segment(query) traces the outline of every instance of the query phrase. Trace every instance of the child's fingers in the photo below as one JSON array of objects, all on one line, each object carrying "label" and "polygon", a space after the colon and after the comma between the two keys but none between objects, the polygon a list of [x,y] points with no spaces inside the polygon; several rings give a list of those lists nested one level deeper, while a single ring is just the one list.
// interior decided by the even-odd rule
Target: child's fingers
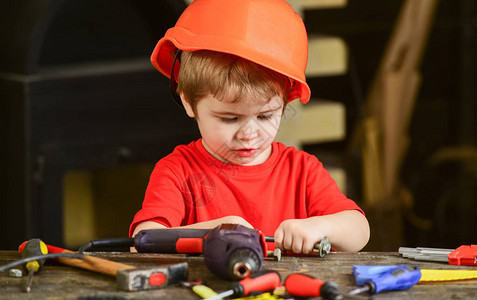
[{"label": "child's fingers", "polygon": [[304,240],[300,238],[295,236],[293,239],[292,249],[291,249],[293,252],[298,254],[303,252],[303,250]]},{"label": "child's fingers", "polygon": [[275,247],[276,248],[283,250],[284,250],[283,245],[283,234],[284,234],[283,230],[280,225],[280,227],[275,231],[274,235]]},{"label": "child's fingers", "polygon": [[305,239],[303,243],[303,253],[306,254],[311,254],[313,252],[314,244],[315,244],[314,240],[309,239]]},{"label": "child's fingers", "polygon": [[289,251],[293,251],[293,235],[286,232],[285,233],[283,240],[282,245],[284,249]]}]

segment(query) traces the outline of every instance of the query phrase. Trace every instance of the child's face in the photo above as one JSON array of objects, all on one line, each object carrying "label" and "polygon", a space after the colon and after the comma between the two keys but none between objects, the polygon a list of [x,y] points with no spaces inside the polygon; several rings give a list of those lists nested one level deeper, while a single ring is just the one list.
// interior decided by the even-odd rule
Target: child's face
[{"label": "child's face", "polygon": [[221,161],[239,165],[253,165],[260,164],[266,161],[271,153],[271,144],[278,130],[283,110],[283,101],[281,97],[277,96],[273,97],[268,104],[258,103],[252,99],[244,99],[235,103],[231,103],[226,100],[221,101],[210,95],[203,98],[197,103],[195,113],[192,109],[184,100],[183,103],[189,116],[196,118],[201,133],[204,146],[208,152]]}]

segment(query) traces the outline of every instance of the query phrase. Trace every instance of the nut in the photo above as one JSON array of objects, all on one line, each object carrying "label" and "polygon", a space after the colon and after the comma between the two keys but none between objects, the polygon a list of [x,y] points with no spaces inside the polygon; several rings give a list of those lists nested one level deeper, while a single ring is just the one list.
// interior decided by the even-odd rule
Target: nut
[{"label": "nut", "polygon": [[12,277],[18,278],[22,277],[23,273],[22,275],[22,270],[18,269],[10,269],[9,272],[9,276]]}]

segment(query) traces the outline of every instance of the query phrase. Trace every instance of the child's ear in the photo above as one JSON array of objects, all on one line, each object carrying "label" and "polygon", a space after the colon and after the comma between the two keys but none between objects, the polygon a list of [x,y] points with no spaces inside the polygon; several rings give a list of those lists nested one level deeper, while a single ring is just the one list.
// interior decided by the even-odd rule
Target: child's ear
[{"label": "child's ear", "polygon": [[180,93],[180,98],[183,105],[185,109],[188,116],[192,118],[195,118],[195,114],[194,111],[188,101],[185,100],[185,97],[183,93]]}]

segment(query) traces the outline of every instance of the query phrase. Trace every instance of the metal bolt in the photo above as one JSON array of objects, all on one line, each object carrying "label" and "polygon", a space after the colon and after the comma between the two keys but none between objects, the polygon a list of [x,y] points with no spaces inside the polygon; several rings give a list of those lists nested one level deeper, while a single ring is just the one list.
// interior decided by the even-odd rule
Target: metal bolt
[{"label": "metal bolt", "polygon": [[278,248],[276,248],[273,253],[274,260],[277,261],[281,261],[281,255],[282,257],[281,250]]},{"label": "metal bolt", "polygon": [[22,270],[18,269],[10,269],[9,272],[9,276],[12,277],[18,278],[22,277]]},{"label": "metal bolt", "polygon": [[315,244],[313,251],[314,252],[318,252],[320,257],[323,257],[328,254],[331,250],[331,245],[327,237],[325,236],[320,243]]}]

